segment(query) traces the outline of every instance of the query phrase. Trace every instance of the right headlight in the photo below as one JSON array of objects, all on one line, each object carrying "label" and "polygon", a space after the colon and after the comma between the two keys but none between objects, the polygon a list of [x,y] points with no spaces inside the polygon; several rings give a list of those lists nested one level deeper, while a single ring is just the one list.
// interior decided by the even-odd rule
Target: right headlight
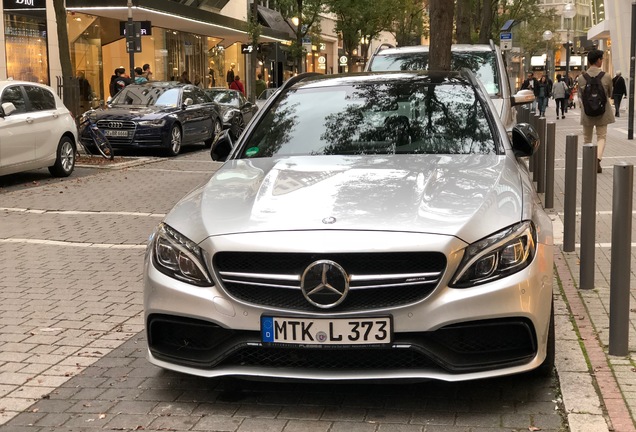
[{"label": "right headlight", "polygon": [[485,283],[505,277],[522,270],[532,262],[536,252],[536,230],[531,221],[525,221],[507,228],[472,244],[467,247],[460,265],[449,286],[457,288],[465,288]]},{"label": "right headlight", "polygon": [[176,279],[199,286],[209,286],[213,285],[211,277],[206,265],[206,256],[205,251],[192,241],[175,230],[167,224],[162,223],[158,227],[152,238],[151,251],[152,261],[155,267],[161,272]]}]

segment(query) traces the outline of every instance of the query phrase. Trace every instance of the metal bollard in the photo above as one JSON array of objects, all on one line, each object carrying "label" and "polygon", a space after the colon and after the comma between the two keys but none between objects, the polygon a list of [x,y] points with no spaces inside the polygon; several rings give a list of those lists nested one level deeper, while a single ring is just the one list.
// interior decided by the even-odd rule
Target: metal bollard
[{"label": "metal bollard", "polygon": [[582,181],[581,198],[581,213],[580,236],[581,241],[580,260],[580,282],[579,287],[582,289],[594,289],[595,261],[595,242],[596,214],[597,178],[597,145],[593,144],[583,144],[583,151]]},{"label": "metal bollard", "polygon": [[554,205],[554,188],[555,142],[555,138],[556,126],[555,122],[547,122],[546,143],[545,150],[546,154],[545,161],[546,159],[545,170],[545,208],[551,209]]},{"label": "metal bollard", "polygon": [[563,252],[573,252],[575,248],[576,212],[577,177],[578,161],[578,135],[571,134],[566,137],[565,167],[564,202],[564,231]]},{"label": "metal bollard", "polygon": [[547,119],[544,117],[540,117],[538,120],[538,132],[541,140],[541,144],[537,150],[536,169],[537,193],[545,193],[545,176],[546,142],[546,123]]},{"label": "metal bollard", "polygon": [[612,213],[611,273],[610,282],[610,306],[609,351],[610,355],[625,356],[629,353],[630,292],[632,221],[633,165],[623,162],[614,166],[613,202]]}]

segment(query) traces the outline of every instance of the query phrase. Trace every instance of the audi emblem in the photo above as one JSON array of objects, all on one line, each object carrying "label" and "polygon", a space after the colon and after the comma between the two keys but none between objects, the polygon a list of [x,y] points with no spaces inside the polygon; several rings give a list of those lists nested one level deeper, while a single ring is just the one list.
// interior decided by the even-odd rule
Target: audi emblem
[{"label": "audi emblem", "polygon": [[112,121],[107,123],[107,127],[111,129],[119,129],[123,128],[123,122],[116,122]]}]

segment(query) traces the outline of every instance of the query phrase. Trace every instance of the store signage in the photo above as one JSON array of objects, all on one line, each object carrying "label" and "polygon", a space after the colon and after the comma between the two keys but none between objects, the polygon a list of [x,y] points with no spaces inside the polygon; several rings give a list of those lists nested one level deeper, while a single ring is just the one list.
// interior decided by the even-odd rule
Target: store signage
[{"label": "store signage", "polygon": [[3,7],[6,11],[6,9],[46,9],[46,0],[3,0]]},{"label": "store signage", "polygon": [[[251,54],[254,50],[254,49],[253,45],[249,44],[242,44],[241,47],[241,53],[246,54]],[[257,47],[256,51],[260,53],[261,51],[260,43]]]},{"label": "store signage", "polygon": [[343,56],[345,55],[339,57],[339,64],[342,66],[346,66],[348,62],[348,60],[347,56]]},{"label": "store signage", "polygon": [[[139,23],[140,27],[140,35],[143,36],[151,36],[152,34],[152,26],[151,21],[135,21],[135,23]],[[126,36],[126,25],[127,21],[120,21],[120,36]]]}]

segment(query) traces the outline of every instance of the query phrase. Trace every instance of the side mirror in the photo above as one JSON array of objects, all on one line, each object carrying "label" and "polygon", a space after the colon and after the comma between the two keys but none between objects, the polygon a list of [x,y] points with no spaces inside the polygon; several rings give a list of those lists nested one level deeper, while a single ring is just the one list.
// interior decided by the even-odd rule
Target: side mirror
[{"label": "side mirror", "polygon": [[2,117],[11,115],[12,113],[16,111],[16,108],[14,104],[10,102],[6,102],[8,103],[2,103],[1,109],[2,107],[2,114],[4,116]]},{"label": "side mirror", "polygon": [[520,123],[513,127],[512,134],[512,146],[515,156],[520,157],[524,157],[533,155],[540,145],[540,139],[538,134],[534,127],[527,123]]},{"label": "side mirror", "polygon": [[189,106],[193,104],[193,100],[190,98],[186,98],[183,103],[184,108],[185,107]]},{"label": "side mirror", "polygon": [[532,90],[525,89],[518,92],[511,97],[511,106],[526,104],[531,103],[535,100],[535,96]]},{"label": "side mirror", "polygon": [[225,129],[221,134],[219,134],[216,138],[211,147],[211,156],[212,160],[217,161],[224,162],[227,158],[233,148],[233,144],[229,129]]}]

